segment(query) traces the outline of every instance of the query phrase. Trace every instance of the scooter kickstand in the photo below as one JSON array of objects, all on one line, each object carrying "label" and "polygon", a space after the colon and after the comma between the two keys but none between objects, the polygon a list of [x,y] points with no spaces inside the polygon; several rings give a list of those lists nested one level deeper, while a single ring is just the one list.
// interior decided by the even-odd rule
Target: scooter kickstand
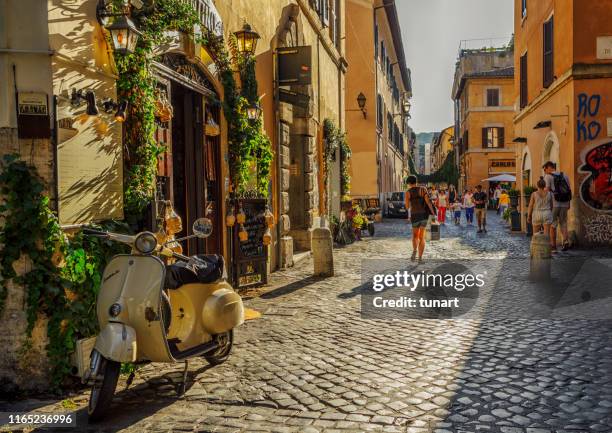
[{"label": "scooter kickstand", "polygon": [[182,382],[179,387],[178,395],[181,397],[185,394],[188,369],[188,360],[184,360],[184,369],[183,373]]}]

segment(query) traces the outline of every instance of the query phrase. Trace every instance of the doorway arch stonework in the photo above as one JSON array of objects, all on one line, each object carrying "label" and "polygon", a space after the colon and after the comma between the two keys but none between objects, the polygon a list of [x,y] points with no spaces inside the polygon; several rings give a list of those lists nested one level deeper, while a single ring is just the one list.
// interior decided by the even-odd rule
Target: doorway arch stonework
[{"label": "doorway arch stonework", "polygon": [[[283,268],[293,265],[293,252],[310,250],[312,229],[319,224],[316,210],[319,206],[317,150],[317,138],[318,124],[314,116],[315,111],[312,85],[290,86],[289,91],[307,95],[311,98],[307,108],[303,108],[279,101],[279,111],[280,115],[278,120],[280,165],[279,175],[280,203],[279,211],[280,227],[280,259],[279,266]],[[285,7],[275,42],[275,48],[299,46],[305,44],[300,13],[300,7],[294,4]]]}]

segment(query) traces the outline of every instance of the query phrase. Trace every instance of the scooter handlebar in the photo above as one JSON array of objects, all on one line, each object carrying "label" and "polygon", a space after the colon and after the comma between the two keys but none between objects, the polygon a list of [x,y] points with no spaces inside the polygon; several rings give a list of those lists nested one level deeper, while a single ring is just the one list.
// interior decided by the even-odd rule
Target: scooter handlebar
[{"label": "scooter handlebar", "polygon": [[107,237],[110,235],[106,232],[86,227],[82,229],[82,233],[85,235],[90,236],[103,237]]}]

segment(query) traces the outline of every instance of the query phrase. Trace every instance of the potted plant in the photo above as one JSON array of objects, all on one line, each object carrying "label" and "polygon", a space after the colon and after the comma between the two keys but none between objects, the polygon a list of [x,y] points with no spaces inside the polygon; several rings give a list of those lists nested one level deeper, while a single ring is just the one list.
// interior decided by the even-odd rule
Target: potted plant
[{"label": "potted plant", "polygon": [[508,194],[510,197],[510,203],[511,207],[516,209],[517,206],[518,208],[519,194],[520,194],[518,190],[514,189],[510,189],[508,192]]},{"label": "potted plant", "polygon": [[[533,192],[537,190],[537,188],[533,186],[528,185],[523,188],[524,199],[523,203],[523,207],[522,211],[524,211],[525,219],[527,220],[527,210],[529,201],[531,196]],[[533,232],[533,227],[531,223],[527,221],[526,225],[527,235],[528,237],[532,236]]]}]

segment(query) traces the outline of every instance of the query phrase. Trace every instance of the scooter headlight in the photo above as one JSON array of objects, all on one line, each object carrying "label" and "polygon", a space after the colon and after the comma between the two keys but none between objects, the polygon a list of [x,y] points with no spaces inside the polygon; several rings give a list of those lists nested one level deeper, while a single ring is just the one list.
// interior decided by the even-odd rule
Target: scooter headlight
[{"label": "scooter headlight", "polygon": [[120,314],[122,309],[120,304],[116,303],[115,303],[111,305],[109,309],[109,315],[112,317],[116,317]]},{"label": "scooter headlight", "polygon": [[157,246],[157,240],[154,234],[150,232],[143,232],[136,237],[134,244],[135,249],[142,254],[150,254],[154,251]]}]

